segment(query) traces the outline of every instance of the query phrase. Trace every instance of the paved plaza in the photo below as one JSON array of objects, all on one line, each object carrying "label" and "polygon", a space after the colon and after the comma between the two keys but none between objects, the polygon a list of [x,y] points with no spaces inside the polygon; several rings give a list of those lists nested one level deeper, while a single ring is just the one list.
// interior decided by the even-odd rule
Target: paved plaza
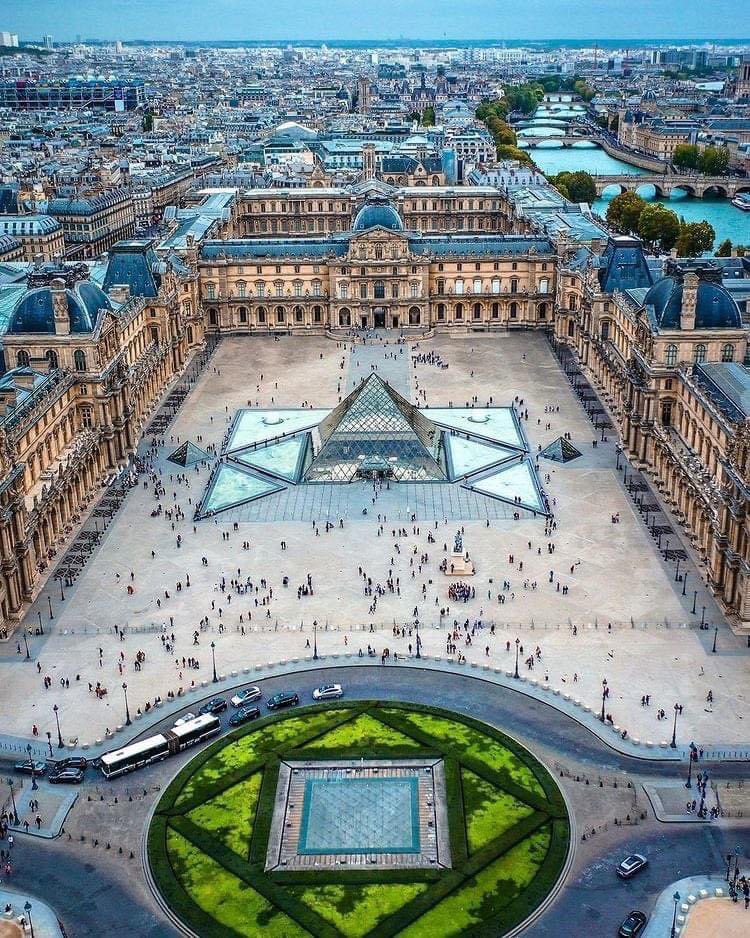
[{"label": "paved plaza", "polygon": [[[26,617],[31,629],[42,612],[46,635],[30,637],[31,657],[14,640],[0,648],[0,682],[15,707],[3,709],[2,731],[24,737],[56,731],[52,706],[58,704],[63,737],[94,740],[125,721],[124,681],[131,711],[212,676],[211,641],[220,673],[311,654],[315,622],[319,648],[326,653],[415,654],[414,618],[419,618],[423,654],[458,656],[495,667],[511,668],[518,636],[521,669],[598,707],[605,676],[608,682],[607,712],[633,735],[656,740],[670,737],[674,703],[682,704],[678,730],[681,740],[743,742],[748,663],[744,639],[733,636],[702,584],[701,569],[688,562],[685,596],[673,561],[665,562],[616,471],[615,440],[600,441],[543,336],[512,333],[496,336],[434,337],[414,345],[383,339],[353,346],[322,338],[225,338],[153,455],[152,466],[164,490],[155,495],[153,479],[142,474],[84,570],[60,603],[58,584],[49,582]],[[554,513],[556,528],[524,511],[514,521],[512,506],[456,486],[412,484],[374,490],[371,482],[287,488],[283,505],[276,494],[206,520],[192,520],[210,472],[210,464],[182,470],[165,459],[185,439],[219,450],[238,409],[251,407],[332,408],[373,370],[419,407],[516,406],[533,454],[565,433],[583,456],[565,465],[539,459],[539,477]],[[449,580],[440,570],[459,527],[476,570],[465,602],[448,598]],[[700,619],[719,626],[716,654],[712,653],[714,630],[699,630]],[[445,367],[411,360],[434,352]],[[306,489],[305,505],[291,503]]]}]

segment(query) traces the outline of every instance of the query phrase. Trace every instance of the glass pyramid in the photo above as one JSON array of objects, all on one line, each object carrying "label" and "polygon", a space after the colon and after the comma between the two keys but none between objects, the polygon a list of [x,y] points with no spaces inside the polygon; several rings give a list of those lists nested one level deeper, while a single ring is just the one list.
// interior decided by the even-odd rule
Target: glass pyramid
[{"label": "glass pyramid", "polygon": [[331,411],[327,409],[300,409],[252,410],[244,409],[240,411],[232,428],[229,441],[224,452],[232,452],[255,444],[277,439],[314,427]]},{"label": "glass pyramid", "polygon": [[512,408],[502,407],[491,407],[489,408],[424,408],[421,413],[439,425],[490,441],[500,443],[521,450],[527,450],[516,414]]},{"label": "glass pyramid", "polygon": [[209,459],[208,453],[203,450],[188,440],[182,444],[167,457],[170,462],[180,466],[187,467],[201,461]]},{"label": "glass pyramid", "polygon": [[290,482],[295,482],[300,478],[305,453],[307,449],[309,434],[305,433],[295,437],[265,446],[239,451],[231,455],[233,459],[251,468],[257,469]]},{"label": "glass pyramid", "polygon": [[533,467],[528,459],[510,465],[501,467],[495,472],[480,480],[472,481],[468,487],[475,491],[532,511],[546,514],[547,512]]},{"label": "glass pyramid", "polygon": [[218,467],[210,482],[207,492],[200,506],[198,514],[203,518],[263,496],[282,490],[283,486],[222,462]]},{"label": "glass pyramid", "polygon": [[460,478],[518,456],[517,451],[504,447],[491,445],[476,440],[472,440],[453,434],[445,433],[444,440],[447,453],[451,480]]},{"label": "glass pyramid", "polygon": [[566,463],[580,457],[582,454],[571,442],[563,437],[559,437],[549,444],[541,451],[540,455],[550,460],[562,463]]},{"label": "glass pyramid", "polygon": [[321,422],[318,428],[319,442],[315,447],[316,454],[305,478],[311,482],[348,482],[358,478],[384,476],[400,481],[447,481],[447,476],[441,465],[441,432],[435,424],[375,374],[371,374]]}]

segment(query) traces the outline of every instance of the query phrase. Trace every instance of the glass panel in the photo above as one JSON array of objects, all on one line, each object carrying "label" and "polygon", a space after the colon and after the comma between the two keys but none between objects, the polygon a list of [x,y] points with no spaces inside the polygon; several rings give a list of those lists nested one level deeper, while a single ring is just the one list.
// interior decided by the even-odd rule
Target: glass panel
[{"label": "glass panel", "polygon": [[459,430],[473,436],[481,437],[492,442],[499,442],[518,449],[527,450],[517,418],[512,408],[495,407],[493,408],[428,408],[420,411],[437,424]]},{"label": "glass panel", "polygon": [[281,490],[283,487],[274,482],[268,481],[226,464],[221,464],[217,470],[212,480],[207,494],[200,507],[200,513],[203,517],[241,504],[250,500]]},{"label": "glass panel", "polygon": [[451,479],[456,479],[478,471],[510,458],[517,458],[517,452],[511,449],[495,447],[475,440],[471,440],[451,434],[446,434],[444,439],[448,451]]},{"label": "glass panel", "polygon": [[262,447],[240,451],[233,455],[234,459],[252,468],[256,468],[289,481],[296,482],[299,477],[302,456],[307,444],[309,433],[280,442]]},{"label": "glass panel", "polygon": [[319,423],[330,411],[326,409],[254,410],[244,409],[238,412],[225,452],[231,452],[257,443],[264,442],[287,436],[305,429],[309,429]]},{"label": "glass panel", "polygon": [[528,508],[540,512],[545,512],[534,470],[531,464],[527,459],[515,464],[501,468],[496,472],[484,479],[470,483],[470,488],[476,491],[522,507]]}]

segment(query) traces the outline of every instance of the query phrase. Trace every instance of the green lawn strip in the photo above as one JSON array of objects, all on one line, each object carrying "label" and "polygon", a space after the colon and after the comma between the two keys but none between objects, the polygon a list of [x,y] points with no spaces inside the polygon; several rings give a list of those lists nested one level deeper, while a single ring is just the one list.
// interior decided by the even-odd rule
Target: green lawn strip
[{"label": "green lawn strip", "polygon": [[321,885],[315,888],[290,887],[289,891],[302,902],[315,908],[316,912],[348,938],[359,938],[378,928],[379,923],[425,890],[427,886],[421,883],[404,884],[370,884],[354,886],[341,884],[331,885]]},{"label": "green lawn strip", "polygon": [[291,895],[288,890],[279,887],[262,872],[244,861],[231,851],[227,850],[222,844],[184,817],[175,817],[170,822],[173,828],[216,863],[234,876],[241,880],[305,929],[320,938],[337,938],[338,932],[308,906]]},{"label": "green lawn strip", "polygon": [[521,843],[549,821],[545,814],[533,814],[490,842],[487,846],[470,857],[464,865],[445,872],[439,882],[407,904],[389,919],[379,925],[377,936],[394,936],[428,911],[434,906],[460,887],[466,880],[475,876],[486,866]]},{"label": "green lawn strip", "polygon": [[409,733],[426,747],[440,749],[479,775],[498,787],[503,789],[518,800],[539,811],[550,813],[550,804],[544,796],[518,785],[506,771],[494,769],[484,761],[466,753],[462,747],[453,745],[450,739],[437,737],[415,726],[405,726],[401,718],[389,713],[379,713],[379,717],[396,729]]},{"label": "green lawn strip", "polygon": [[465,807],[460,766],[455,759],[448,757],[443,761],[446,792],[446,805],[448,817],[448,832],[452,866],[456,868],[461,868],[468,856],[468,846],[466,834]]},{"label": "green lawn strip", "polygon": [[379,747],[375,750],[355,746],[308,749],[284,750],[279,754],[284,761],[301,761],[312,760],[324,762],[334,760],[358,761],[362,759],[393,760],[405,759],[432,762],[442,758],[442,753],[432,748],[424,748],[415,742],[414,748],[404,747],[393,748]]},{"label": "green lawn strip", "polygon": [[[190,763],[179,773],[167,789],[165,796],[168,802],[173,785],[178,793],[169,808],[161,813],[185,813],[256,771],[264,764],[269,754],[288,747],[296,748],[359,714],[352,707],[331,712],[311,708],[306,712],[297,711],[285,718],[271,718],[255,724],[251,730],[237,731],[240,735],[230,734],[201,753],[196,762]],[[304,719],[310,715],[309,710],[325,724],[305,727]],[[222,762],[227,760],[226,751],[232,749],[231,757],[239,762],[233,768],[223,767]],[[296,731],[289,736],[290,727]]]},{"label": "green lawn strip", "polygon": [[270,871],[266,874],[275,884],[293,886],[338,885],[362,886],[369,884],[383,884],[434,883],[440,880],[444,874],[442,870],[430,867],[413,869],[409,868],[379,869],[330,869]]},{"label": "green lawn strip", "polygon": [[551,832],[543,827],[477,871],[457,889],[427,911],[403,930],[403,938],[419,938],[438,934],[443,938],[455,935],[465,935],[468,929],[491,921],[495,928],[494,934],[502,934],[506,930],[498,927],[498,916],[503,907],[520,898],[535,876],[539,867],[536,854],[544,850]]},{"label": "green lawn strip", "polygon": [[469,850],[473,853],[507,830],[520,820],[533,813],[533,809],[464,767],[461,773],[468,844]]},{"label": "green lawn strip", "polygon": [[259,771],[188,812],[185,816],[194,823],[215,836],[227,847],[243,858],[247,858],[257,803],[261,787],[262,775]]},{"label": "green lawn strip", "polygon": [[167,830],[167,848],[176,878],[180,881],[190,901],[176,907],[203,938],[223,938],[227,936],[240,936],[244,938],[253,938],[261,932],[269,938],[296,938],[308,933],[240,876],[170,826]]},{"label": "green lawn strip", "polygon": [[317,752],[318,748],[326,749],[347,748],[356,745],[365,751],[369,749],[374,751],[387,750],[397,747],[403,750],[420,746],[411,736],[400,733],[373,716],[369,712],[365,712],[308,742],[301,746],[292,747],[296,749],[302,748]]},{"label": "green lawn strip", "polygon": [[250,843],[249,862],[257,866],[262,871],[264,866],[268,847],[268,840],[272,824],[280,767],[280,759],[274,755],[268,755],[259,795]]}]

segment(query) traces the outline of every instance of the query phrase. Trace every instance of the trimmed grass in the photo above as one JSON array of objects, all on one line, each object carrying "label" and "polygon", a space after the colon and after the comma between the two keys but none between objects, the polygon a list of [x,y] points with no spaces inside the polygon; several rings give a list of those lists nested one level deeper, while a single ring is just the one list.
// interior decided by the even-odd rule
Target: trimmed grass
[{"label": "trimmed grass", "polygon": [[316,912],[349,938],[362,938],[376,928],[378,924],[427,889],[427,884],[413,883],[409,884],[372,884],[360,886],[344,885],[326,885],[315,888],[291,887],[290,892],[297,898],[314,908]]},{"label": "trimmed grass", "polygon": [[470,852],[473,853],[486,845],[520,821],[533,813],[533,809],[475,774],[467,769],[462,769],[462,780],[467,838]]},{"label": "trimmed grass", "polygon": [[[435,708],[350,701],[299,709],[235,730],[205,749],[180,771],[161,797],[148,836],[149,863],[165,899],[201,938],[297,938],[306,934],[327,938],[387,938],[398,935],[432,938],[479,932],[500,936],[524,919],[545,897],[559,876],[569,846],[569,829],[563,799],[553,778],[521,745],[488,726]],[[444,761],[452,869],[407,870],[335,869],[263,872],[280,763],[282,759],[441,757]]]},{"label": "trimmed grass", "polygon": [[208,832],[213,833],[224,845],[243,858],[247,858],[263,773],[257,772],[244,781],[235,785],[187,813],[187,817],[194,823]]}]

